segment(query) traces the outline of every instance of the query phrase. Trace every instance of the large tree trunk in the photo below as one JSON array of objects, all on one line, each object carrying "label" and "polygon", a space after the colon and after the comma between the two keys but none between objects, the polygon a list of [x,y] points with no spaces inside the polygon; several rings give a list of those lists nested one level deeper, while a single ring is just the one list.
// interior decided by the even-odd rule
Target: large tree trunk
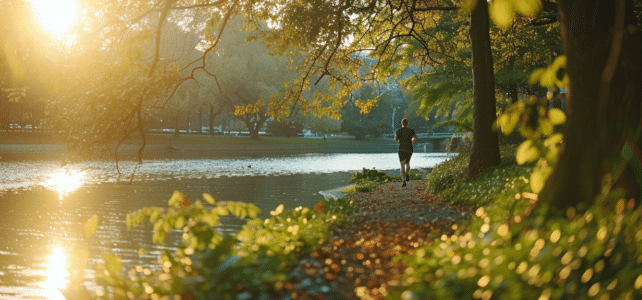
[{"label": "large tree trunk", "polygon": [[259,140],[259,132],[264,123],[267,119],[266,115],[258,114],[254,117],[259,119],[257,121],[253,118],[242,119],[248,129],[250,133],[250,139],[257,140]]},{"label": "large tree trunk", "polygon": [[[570,82],[566,102],[568,118],[564,130],[564,143],[557,165],[540,194],[540,201],[548,203],[560,208],[582,204],[591,204],[596,196],[601,190],[601,183],[605,174],[612,172],[616,162],[620,157],[623,146],[628,143],[638,161],[642,158],[639,133],[642,98],[642,36],[632,13],[632,3],[626,0],[626,15],[623,1],[577,0],[559,0],[559,11]],[[636,190],[638,184],[635,179],[620,176],[619,181],[628,181],[630,190]]]},{"label": "large tree trunk", "polygon": [[213,136],[214,136],[214,127],[213,129],[214,123],[214,119],[216,115],[214,113],[214,106],[213,104],[209,104],[209,123],[210,135]]},{"label": "large tree trunk", "polygon": [[209,106],[209,125],[211,137],[215,135],[214,130],[214,122],[215,118],[223,112],[223,106],[221,105],[219,105],[217,110],[215,112],[214,108],[214,104],[210,103]]},{"label": "large tree trunk", "polygon": [[9,128],[9,109],[8,100],[6,96],[6,92],[0,91],[0,130],[8,130]]},{"label": "large tree trunk", "polygon": [[496,118],[495,84],[489,30],[488,3],[484,0],[477,0],[477,4],[471,14],[470,25],[470,36],[472,49],[473,81],[473,140],[467,179],[472,179],[488,168],[500,164],[499,144],[497,133],[491,128]]}]

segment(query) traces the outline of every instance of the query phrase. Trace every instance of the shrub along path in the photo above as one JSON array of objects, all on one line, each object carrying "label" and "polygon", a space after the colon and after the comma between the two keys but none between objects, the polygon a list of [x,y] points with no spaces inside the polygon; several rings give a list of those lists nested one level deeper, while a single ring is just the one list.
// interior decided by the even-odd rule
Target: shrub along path
[{"label": "shrub along path", "polygon": [[402,264],[393,262],[392,258],[399,254],[412,254],[415,248],[432,243],[435,238],[453,233],[459,223],[468,218],[474,208],[465,206],[453,206],[440,200],[438,196],[426,194],[426,180],[409,181],[408,187],[401,187],[401,182],[389,182],[378,186],[369,192],[352,194],[348,197],[354,200],[361,209],[362,215],[355,218],[353,223],[343,228],[335,228],[331,230],[329,240],[307,258],[302,259],[299,265],[291,274],[289,283],[284,287],[291,291],[291,299],[382,299],[388,294],[387,289],[398,285],[405,268]]}]

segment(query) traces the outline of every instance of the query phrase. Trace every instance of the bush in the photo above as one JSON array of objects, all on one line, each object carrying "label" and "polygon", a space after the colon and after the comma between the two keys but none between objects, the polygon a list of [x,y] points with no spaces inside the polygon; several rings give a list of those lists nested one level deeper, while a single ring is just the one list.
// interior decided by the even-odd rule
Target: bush
[{"label": "bush", "polygon": [[[454,201],[489,204],[476,210],[474,219],[451,236],[443,235],[432,244],[418,248],[411,256],[397,256],[394,260],[402,262],[407,266],[401,286],[389,292],[393,299],[535,299],[642,299],[642,208],[632,199],[623,199],[625,192],[621,190],[611,190],[613,175],[607,174],[603,177],[602,193],[591,203],[560,210],[559,206],[550,208],[549,203],[538,203],[538,194],[556,162],[562,135],[553,131],[553,126],[564,123],[564,114],[558,110],[547,110],[547,101],[531,98],[528,103],[515,103],[508,113],[498,118],[498,125],[508,135],[518,126],[524,139],[510,162],[517,160],[521,164],[531,163],[531,169],[505,165],[486,172],[477,179],[466,184],[446,180],[462,176],[464,158],[439,170],[440,177],[434,177],[432,189],[441,189],[442,194],[449,193]],[[512,183],[496,189],[492,182],[505,177]],[[531,123],[519,122],[533,115],[540,117]],[[530,177],[519,176],[523,171]]]},{"label": "bush", "polygon": [[[362,172],[358,173],[353,173],[350,179],[350,183],[355,184],[354,191],[357,192],[367,192],[371,190],[378,185],[384,183],[392,181],[401,181],[401,176],[390,176],[384,172],[373,169],[371,170],[363,167]],[[422,175],[411,171],[409,174],[409,180],[418,180],[422,179]]]},{"label": "bush", "polygon": [[[96,293],[100,299],[129,298],[152,299],[165,296],[178,295],[188,299],[268,299],[282,296],[289,275],[301,257],[310,253],[327,239],[329,226],[343,226],[360,210],[347,199],[321,201],[313,208],[300,207],[285,210],[282,204],[270,213],[271,217],[267,219],[256,218],[260,211],[255,205],[236,202],[216,203],[211,196],[204,194],[205,203],[198,201],[192,203],[181,193],[175,192],[169,202],[169,208],[147,207],[127,215],[127,225],[133,227],[148,222],[154,226],[154,242],[162,246],[168,233],[175,231],[182,234],[182,242],[176,251],[164,250],[157,271],[145,270],[138,267],[128,272],[126,278],[122,277],[122,264],[119,258],[113,255],[105,255],[103,265],[96,271],[98,284],[105,287]],[[221,216],[232,215],[242,219],[251,218],[236,235],[221,236],[216,230]]]},{"label": "bush", "polygon": [[391,292],[391,299],[422,299],[426,298],[441,299],[508,299],[641,299],[642,292],[642,207],[636,207],[634,200],[599,201],[583,213],[577,213],[577,209],[571,207],[564,214],[551,216],[547,214],[545,205],[539,205],[537,211],[530,211],[536,198],[532,193],[521,193],[519,197],[504,195],[511,198],[498,201],[521,203],[521,209],[510,211],[493,206],[487,211],[482,208],[477,210],[475,219],[467,230],[461,230],[451,237],[443,236],[432,245],[418,248],[412,256],[400,256],[395,259],[403,262],[408,266],[401,286]]},{"label": "bush", "polygon": [[515,162],[515,152],[516,146],[502,146],[500,150],[502,158],[502,165],[491,168],[472,180],[467,182],[466,178],[469,160],[469,156],[462,154],[435,167],[428,177],[428,191],[434,194],[439,194],[443,200],[452,203],[474,205],[476,206],[485,205],[491,202],[495,195],[504,194],[508,194],[513,195],[527,186],[528,180],[526,179],[532,171],[532,164],[528,165],[518,166]]}]

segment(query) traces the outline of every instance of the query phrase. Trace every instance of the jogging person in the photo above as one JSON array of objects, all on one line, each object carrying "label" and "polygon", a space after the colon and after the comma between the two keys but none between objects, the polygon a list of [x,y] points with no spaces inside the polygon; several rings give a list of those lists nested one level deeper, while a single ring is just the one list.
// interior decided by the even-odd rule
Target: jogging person
[{"label": "jogging person", "polygon": [[398,129],[394,137],[395,141],[399,143],[398,154],[400,162],[401,168],[402,187],[406,187],[406,181],[410,181],[409,180],[408,174],[410,170],[409,162],[413,153],[413,147],[412,143],[416,141],[417,137],[414,130],[408,127],[410,121],[405,117],[401,122],[402,128]]}]

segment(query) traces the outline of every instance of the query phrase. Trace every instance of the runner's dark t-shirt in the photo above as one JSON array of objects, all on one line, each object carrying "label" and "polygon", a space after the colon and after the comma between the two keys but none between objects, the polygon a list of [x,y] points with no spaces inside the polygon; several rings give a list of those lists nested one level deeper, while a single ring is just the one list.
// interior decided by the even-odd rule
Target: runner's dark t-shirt
[{"label": "runner's dark t-shirt", "polygon": [[399,146],[398,151],[408,152],[413,153],[412,137],[415,136],[415,132],[412,128],[402,127],[396,131],[396,135],[399,141]]}]

